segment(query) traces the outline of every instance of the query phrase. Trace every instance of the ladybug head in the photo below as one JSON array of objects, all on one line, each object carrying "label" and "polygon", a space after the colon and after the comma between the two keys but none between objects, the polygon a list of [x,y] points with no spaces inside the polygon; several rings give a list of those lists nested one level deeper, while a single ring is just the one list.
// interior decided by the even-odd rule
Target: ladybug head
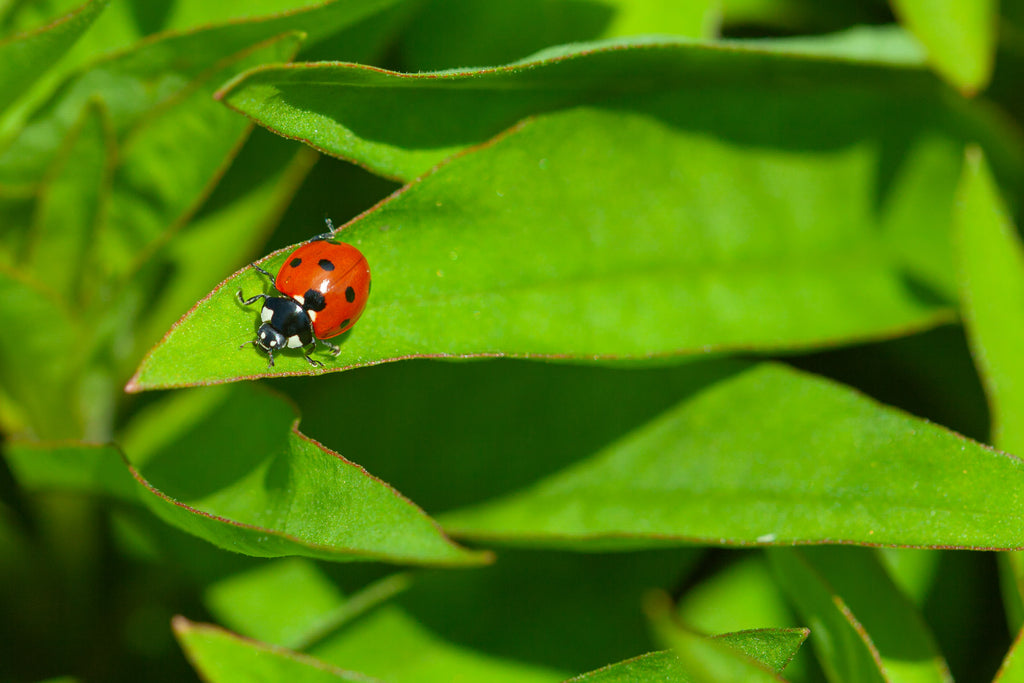
[{"label": "ladybug head", "polygon": [[269,322],[265,322],[259,327],[255,343],[265,351],[272,353],[283,348],[287,345],[287,338],[280,332],[272,326]]}]

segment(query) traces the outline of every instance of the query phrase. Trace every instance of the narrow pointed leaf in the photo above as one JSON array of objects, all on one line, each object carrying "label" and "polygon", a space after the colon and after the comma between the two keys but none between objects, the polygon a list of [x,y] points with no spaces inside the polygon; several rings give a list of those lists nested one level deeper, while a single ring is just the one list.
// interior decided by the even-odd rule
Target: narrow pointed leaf
[{"label": "narrow pointed leaf", "polygon": [[[765,636],[771,632],[758,632],[756,636],[750,634],[731,634],[727,637],[707,637],[694,632],[675,620],[672,607],[667,595],[657,595],[648,600],[647,609],[653,629],[664,643],[671,646],[688,681],[695,683],[720,683],[726,681],[748,681],[752,683],[776,683],[784,680],[775,670],[750,654],[750,650],[756,651],[766,649],[775,650]],[[789,649],[786,635],[783,640],[785,649]],[[806,637],[806,631],[799,636],[799,643]],[[778,659],[770,654],[769,659]]]},{"label": "narrow pointed leaf", "polygon": [[927,422],[880,405],[847,388],[778,365],[754,365],[687,397],[672,411],[604,451],[517,494],[442,516],[442,523],[455,535],[520,544],[566,546],[651,546],[687,542],[722,544],[856,543],[872,545],[941,546],[977,548],[1019,548],[1024,546],[1018,523],[1024,494],[1024,463]]},{"label": "narrow pointed leaf", "polygon": [[95,268],[93,244],[109,198],[111,177],[116,151],[105,107],[99,101],[93,101],[86,108],[79,123],[71,132],[54,166],[44,181],[27,258],[27,267],[34,277],[54,289],[70,307],[82,303],[83,278],[95,278],[89,267]]},{"label": "narrow pointed leaf", "polygon": [[0,40],[0,111],[4,110],[40,76],[61,57],[90,26],[108,4],[110,0],[88,0],[65,15],[38,29]]},{"label": "narrow pointed leaf", "polygon": [[992,683],[1024,683],[1024,656],[1022,656],[1022,639],[1024,639],[1024,631],[1019,631],[1016,636],[999,669]]},{"label": "narrow pointed leaf", "polygon": [[1024,248],[1007,207],[981,150],[973,147],[969,152],[958,191],[955,219],[963,315],[974,359],[985,388],[992,416],[992,439],[996,446],[1017,453],[1024,453],[1024,362],[1020,353],[1019,339],[1024,338]]},{"label": "narrow pointed leaf", "polygon": [[190,661],[207,682],[214,683],[257,683],[265,681],[288,681],[296,683],[373,683],[377,680],[359,673],[336,668],[311,657],[283,648],[245,639],[212,625],[193,623],[180,616],[173,620],[174,632]]},{"label": "narrow pointed leaf", "polygon": [[829,680],[838,683],[889,683],[883,661],[870,635],[858,621],[857,616],[800,551],[785,549],[773,549],[768,555],[777,579],[786,591],[797,610],[812,628],[810,641]]},{"label": "narrow pointed leaf", "polygon": [[[302,31],[313,41],[358,26],[360,22],[394,6],[402,0],[375,0],[371,2],[356,2],[352,0],[334,0],[317,3],[300,10],[280,11],[265,16],[253,15],[251,3],[245,7],[246,17],[211,26],[208,19],[199,21],[199,27],[186,20],[184,28],[137,42],[131,37],[124,38],[126,47],[121,51],[80,67],[69,76],[50,98],[28,121],[23,131],[5,148],[0,150],[0,183],[19,185],[35,181],[42,175],[68,129],[73,125],[86,101],[95,98],[103,100],[109,109],[115,131],[122,136],[148,113],[174,98],[179,98],[191,82],[230,56],[271,38],[292,31]],[[188,14],[182,3],[174,3],[173,8]],[[261,5],[272,12],[281,6]],[[121,11],[118,2],[111,11]],[[102,44],[98,49],[107,49],[110,45]]]},{"label": "narrow pointed leaf", "polygon": [[[482,143],[525,117],[572,106],[609,104],[616,109],[634,109],[633,99],[624,95],[642,96],[658,92],[673,104],[679,126],[720,135],[736,135],[732,128],[742,119],[741,139],[753,142],[770,133],[785,148],[807,140],[810,130],[785,119],[792,116],[807,116],[819,145],[831,146],[852,136],[878,135],[877,121],[887,121],[890,131],[918,126],[951,108],[941,83],[901,53],[850,50],[848,35],[816,41],[813,51],[787,41],[727,41],[705,44],[660,37],[559,46],[506,66],[421,73],[396,73],[354,64],[320,63],[259,67],[229,83],[219,95],[223,101],[278,134],[303,141],[321,151],[359,163],[380,174],[409,181],[454,153]],[[736,112],[765,111],[760,117],[737,117]]]},{"label": "narrow pointed leaf", "polygon": [[[207,590],[204,599],[206,606],[219,621],[238,633],[269,644],[303,650],[342,628],[344,624],[392,597],[409,586],[409,577],[405,574],[390,575],[368,586],[349,598],[342,595],[337,587],[314,562],[301,558],[289,558],[270,563],[220,581]],[[289,597],[285,604],[279,599],[286,593]]]},{"label": "narrow pointed leaf", "polygon": [[[709,127],[736,108],[709,93],[707,106],[682,106],[674,94],[630,97],[628,108],[577,108],[534,119],[484,147],[450,161],[360,217],[338,235],[366,254],[375,285],[364,315],[342,342],[340,356],[318,355],[330,370],[414,357],[516,356],[593,361],[622,360],[663,362],[665,357],[739,350],[792,350],[902,334],[949,320],[954,295],[948,242],[944,236],[961,159],[961,143],[907,129],[903,139],[890,121],[886,131],[835,131],[839,138],[819,139],[819,125],[805,118],[806,94],[776,97],[763,118],[788,122],[772,130],[799,131],[810,138],[785,141],[768,131],[750,132],[747,120],[720,139],[678,120],[699,111]],[[268,288],[264,278],[247,269],[227,280],[180,322],[145,359],[130,390],[229,381],[257,376],[314,372],[299,354],[285,354],[269,372],[261,353],[232,349],[254,338],[256,311],[238,304],[237,290],[251,296]],[[789,150],[753,152],[747,135]],[[260,262],[274,273],[288,254],[283,250]],[[873,117],[889,107],[877,100]],[[879,173],[892,180],[880,189]]]},{"label": "narrow pointed leaf", "polygon": [[[924,620],[910,601],[894,583],[872,551],[848,548],[825,547],[805,549],[797,552],[798,558],[777,561],[774,566],[778,573],[781,567],[791,567],[795,563],[802,563],[819,584],[835,594],[827,608],[833,610],[838,599],[851,611],[859,629],[868,637],[880,660],[887,679],[896,683],[952,683],[952,677]],[[792,590],[804,585],[799,579],[801,569],[795,569],[795,574],[786,576],[783,582],[806,623],[816,623],[825,618],[816,611],[808,611],[809,599],[792,596]],[[822,589],[817,587],[808,592],[812,596]],[[814,609],[825,609],[822,603]]]},{"label": "narrow pointed leaf", "polygon": [[636,681],[657,681],[665,683],[691,683],[676,654],[670,650],[653,652],[620,662],[568,679],[565,683],[632,683]]},{"label": "narrow pointed leaf", "polygon": [[925,46],[936,69],[952,84],[970,95],[984,89],[991,77],[993,67],[998,27],[998,0],[892,0],[892,6],[903,22]]},{"label": "narrow pointed leaf", "polygon": [[155,513],[169,523],[227,550],[260,557],[298,555],[338,561],[369,560],[441,565],[473,565],[488,561],[488,554],[465,551],[445,537],[437,525],[409,500],[353,463],[298,432],[292,410],[278,398],[251,388],[239,391],[210,390],[180,395],[139,415],[122,439],[136,478],[144,488],[143,499]]}]

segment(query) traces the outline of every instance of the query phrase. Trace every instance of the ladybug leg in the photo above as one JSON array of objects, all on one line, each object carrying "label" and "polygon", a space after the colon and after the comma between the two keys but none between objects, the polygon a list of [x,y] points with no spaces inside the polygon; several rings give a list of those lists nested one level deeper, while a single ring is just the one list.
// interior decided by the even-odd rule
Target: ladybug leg
[{"label": "ladybug leg", "polygon": [[258,294],[248,299],[242,298],[244,297],[243,293],[240,288],[236,293],[237,299],[244,305],[250,305],[255,302],[259,300],[268,298],[267,294]]},{"label": "ladybug leg", "polygon": [[270,273],[255,263],[251,263],[251,267],[268,278],[272,282],[276,281],[275,280],[274,276]]},{"label": "ladybug leg", "polygon": [[322,362],[318,360],[311,358],[310,354],[316,349],[316,345],[315,341],[309,346],[310,350],[306,350],[307,346],[303,348],[304,358],[314,367],[322,367],[324,366]]},{"label": "ladybug leg", "polygon": [[341,350],[339,346],[325,340],[319,340],[329,348],[331,354],[335,357],[339,355]]},{"label": "ladybug leg", "polygon": [[333,238],[336,231],[336,229],[331,219],[329,218],[325,218],[325,223],[329,231],[329,232],[314,236],[307,241],[312,242],[320,240],[327,240]]}]

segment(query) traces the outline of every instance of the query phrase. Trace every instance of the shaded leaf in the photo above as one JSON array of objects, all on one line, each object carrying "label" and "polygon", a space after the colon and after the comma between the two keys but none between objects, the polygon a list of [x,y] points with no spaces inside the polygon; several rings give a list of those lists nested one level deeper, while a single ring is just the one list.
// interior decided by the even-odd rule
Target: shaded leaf
[{"label": "shaded leaf", "polygon": [[[42,174],[67,131],[77,118],[85,102],[94,98],[103,100],[109,109],[113,126],[119,137],[124,135],[149,112],[176,98],[181,98],[191,82],[211,69],[217,69],[219,62],[256,44],[291,31],[302,31],[313,40],[337,33],[395,5],[402,0],[375,0],[368,2],[335,0],[318,3],[301,11],[283,11],[268,17],[254,16],[236,4],[227,7],[228,12],[240,12],[249,18],[212,26],[203,20],[200,27],[161,35],[153,39],[135,43],[120,52],[81,67],[66,80],[29,120],[24,130],[0,154],[0,182],[18,185],[35,181]],[[112,40],[121,40],[126,45],[136,40],[133,34],[114,39],[104,33],[100,49],[105,49]],[[112,12],[132,12],[126,3],[115,3]],[[279,3],[260,4],[263,9],[281,8]],[[121,15],[127,23],[134,23],[134,17]],[[195,10],[187,10],[186,15],[195,16]],[[174,3],[173,7],[181,7],[187,3]]]},{"label": "shaded leaf", "polygon": [[86,107],[78,124],[70,131],[56,162],[43,182],[28,253],[25,259],[27,269],[37,281],[44,282],[72,306],[83,304],[84,278],[96,278],[93,245],[109,199],[111,176],[117,151],[110,129],[105,108],[99,101],[93,101]]},{"label": "shaded leaf", "polygon": [[998,2],[994,0],[890,0],[894,9],[904,23],[925,46],[937,71],[961,91],[970,94],[983,90],[991,77],[993,66],[998,24]]},{"label": "shaded leaf", "polygon": [[[430,0],[414,18],[401,40],[399,47],[403,68],[410,72],[509,63],[551,45],[575,43],[606,37],[646,34],[680,35],[711,38],[716,28],[716,2],[712,0],[603,0],[599,2],[576,2],[572,0],[519,0],[514,3],[480,2],[476,0]],[[459,36],[459,40],[450,40],[453,34]]]},{"label": "shaded leaf", "polygon": [[[340,357],[320,356],[330,370],[414,357],[510,356],[599,361],[624,359],[662,363],[668,357],[717,351],[798,349],[905,333],[949,319],[952,294],[949,245],[943,236],[961,158],[961,143],[938,135],[900,137],[896,119],[862,139],[848,131],[825,135],[820,124],[804,118],[808,95],[776,97],[759,109],[772,130],[755,131],[735,113],[746,106],[708,92],[706,106],[681,106],[675,94],[632,97],[622,108],[577,108],[537,118],[483,148],[450,161],[356,220],[338,235],[367,255],[375,284],[365,315],[343,341]],[[257,350],[210,355],[209,349],[253,340],[256,312],[239,305],[234,293],[264,291],[264,279],[248,269],[227,280],[178,324],[145,360],[128,390],[313,372],[300,355],[285,356],[270,372]],[[707,127],[739,126],[723,139],[695,130],[679,117],[700,116]],[[874,120],[889,105],[865,95],[854,107],[881,107],[862,121]],[[288,253],[282,250],[260,263],[274,273]],[[891,154],[901,155],[898,169],[878,164]],[[785,148],[753,153],[749,144],[760,144]],[[891,183],[878,188],[879,174],[891,173]],[[850,104],[841,96],[832,106]]]},{"label": "shaded leaf", "polygon": [[[352,160],[385,176],[411,180],[457,152],[482,143],[527,116],[575,106],[613,101],[616,109],[644,110],[654,92],[673,103],[676,125],[750,143],[801,148],[812,139],[820,146],[832,147],[851,139],[880,136],[877,125],[885,120],[888,133],[903,135],[952,110],[941,84],[921,68],[915,53],[909,60],[906,49],[852,49],[849,33],[832,38],[794,41],[723,41],[706,44],[651,38],[552,47],[519,62],[500,67],[403,74],[357,65],[326,63],[260,67],[240,76],[218,93],[225,103],[279,134],[302,141],[326,153]],[[981,112],[954,107],[969,119],[979,118]],[[862,29],[856,41],[875,44]],[[815,124],[810,130],[796,120],[804,117]],[[763,111],[762,117],[743,116],[748,111]]]},{"label": "shaded leaf", "polygon": [[818,626],[812,633],[811,641],[819,655],[819,660],[831,679],[837,681],[880,680],[899,682],[923,681],[952,682],[952,677],[921,617],[892,581],[871,551],[845,548],[810,548],[799,551],[780,549],[767,551],[777,578],[806,622]]},{"label": "shaded leaf", "polygon": [[1021,657],[1021,645],[1023,632],[1018,632],[995,677],[992,683],[1019,683],[1024,682],[1024,657]]},{"label": "shaded leaf", "polygon": [[78,7],[47,25],[28,32],[8,37],[0,41],[0,111],[4,110],[42,74],[60,58],[91,25],[107,5],[110,0],[88,0]]},{"label": "shaded leaf", "polygon": [[[313,647],[310,653],[339,666],[357,669],[393,681],[451,680],[463,675],[467,680],[519,680],[560,681],[575,673],[594,669],[612,660],[625,659],[653,648],[641,608],[641,596],[652,587],[669,588],[688,574],[702,553],[695,550],[677,550],[627,554],[588,555],[569,553],[502,552],[495,564],[469,573],[437,570],[414,575],[410,588],[395,597],[394,604],[383,606],[351,623]],[[399,643],[406,656],[394,656]]]},{"label": "shaded leaf", "polygon": [[1024,338],[1024,248],[981,149],[973,148],[968,153],[963,175],[958,191],[955,217],[957,251],[963,316],[973,356],[984,386],[992,415],[992,439],[995,446],[1017,453],[1024,453],[1024,365],[1021,358],[1019,341]]},{"label": "shaded leaf", "polygon": [[[276,37],[235,54],[190,84],[179,97],[165,103],[134,127],[126,140],[114,181],[111,212],[107,229],[103,234],[104,261],[114,272],[121,272],[146,257],[195,211],[229,164],[249,127],[240,117],[232,116],[209,98],[216,84],[249,65],[267,62],[289,61],[297,49],[302,36],[292,33]],[[188,145],[181,144],[183,135],[190,141]]]},{"label": "shaded leaf", "polygon": [[140,413],[122,439],[133,472],[146,491],[145,500],[152,510],[167,522],[227,550],[262,557],[297,555],[333,560],[375,560],[419,564],[472,565],[487,561],[487,554],[467,551],[450,542],[430,518],[388,485],[297,431],[295,416],[279,398],[248,388],[237,391],[207,390],[177,395]]},{"label": "shaded leaf", "polygon": [[175,634],[190,661],[202,675],[204,679],[213,683],[232,683],[288,680],[297,683],[310,683],[348,681],[355,683],[373,683],[376,679],[357,673],[336,668],[310,657],[282,648],[244,639],[212,625],[193,623],[180,616],[174,618],[173,625]]},{"label": "shaded leaf", "polygon": [[[788,633],[780,631],[757,631],[712,638],[698,634],[674,620],[672,606],[667,595],[654,595],[648,600],[647,609],[654,630],[665,644],[671,645],[688,680],[694,683],[719,683],[725,681],[748,681],[752,683],[783,681],[771,665],[763,663],[750,652],[753,651],[774,661],[783,659],[788,662],[807,635],[806,629]],[[788,656],[781,655],[780,650],[789,651]]]},{"label": "shaded leaf", "polygon": [[26,490],[35,492],[52,490],[109,495],[119,499],[134,502],[139,502],[138,486],[125,467],[120,451],[114,446],[69,443],[63,444],[52,444],[23,441],[13,441],[4,445],[4,456],[19,485]]},{"label": "shaded leaf", "polygon": [[600,453],[514,495],[442,516],[442,524],[455,535],[518,544],[580,547],[655,546],[681,542],[721,544],[855,543],[888,545],[1017,548],[1022,546],[1018,523],[1024,462],[879,404],[844,387],[773,364],[750,367],[693,394],[665,415]]},{"label": "shaded leaf", "polygon": [[[204,601],[214,615],[234,631],[267,643],[302,650],[340,628],[343,624],[408,587],[408,577],[401,574],[389,576],[364,589],[350,599],[343,596],[331,580],[311,561],[299,558],[290,558],[272,562],[252,570],[228,577],[207,589]],[[284,595],[289,596],[285,602],[280,598]]]}]

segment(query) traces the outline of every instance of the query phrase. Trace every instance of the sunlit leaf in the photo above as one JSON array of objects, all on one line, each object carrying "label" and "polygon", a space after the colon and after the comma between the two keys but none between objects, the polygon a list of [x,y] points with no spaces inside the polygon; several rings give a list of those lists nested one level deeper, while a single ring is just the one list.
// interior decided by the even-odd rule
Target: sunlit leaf
[{"label": "sunlit leaf", "polygon": [[952,677],[921,617],[888,577],[881,565],[870,551],[845,548],[811,548],[803,550],[775,549],[767,552],[776,576],[803,619],[813,626],[810,640],[831,680],[840,681],[884,681],[896,683],[952,683]]},{"label": "sunlit leaf", "polygon": [[269,681],[287,681],[297,683],[314,683],[347,681],[353,683],[373,683],[376,679],[357,673],[336,668],[310,657],[282,648],[244,639],[212,625],[192,623],[183,617],[176,617],[173,624],[175,634],[191,662],[209,683],[237,683]]},{"label": "sunlit leaf", "polygon": [[122,439],[147,505],[164,520],[227,550],[262,557],[298,555],[338,561],[377,560],[418,564],[472,565],[487,561],[487,554],[463,550],[445,537],[437,525],[409,500],[356,465],[297,431],[294,413],[280,399],[261,391],[240,387],[236,390],[213,389],[179,395],[139,415]]},{"label": "sunlit leaf", "polygon": [[925,46],[936,69],[955,86],[967,93],[979,92],[987,85],[992,73],[997,34],[998,16],[998,0],[891,0],[894,9],[904,23]]},{"label": "sunlit leaf", "polygon": [[579,547],[646,547],[677,543],[745,544],[847,543],[1018,549],[1024,544],[1018,523],[1024,483],[1024,463],[927,422],[880,405],[844,387],[777,365],[736,368],[736,374],[709,385],[696,382],[689,396],[662,417],[601,452],[516,494],[441,516],[442,524],[455,535],[515,544]]}]

